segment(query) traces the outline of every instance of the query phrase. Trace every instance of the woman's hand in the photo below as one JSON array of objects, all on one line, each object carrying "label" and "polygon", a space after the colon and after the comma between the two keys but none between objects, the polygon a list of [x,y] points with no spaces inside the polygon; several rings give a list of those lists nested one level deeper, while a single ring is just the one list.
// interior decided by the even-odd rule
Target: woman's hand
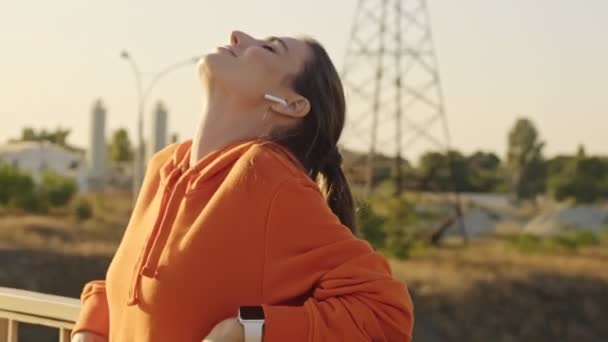
[{"label": "woman's hand", "polygon": [[244,329],[236,317],[232,317],[224,320],[217,324],[211,331],[208,336],[204,338],[203,342],[244,342]]},{"label": "woman's hand", "polygon": [[90,332],[85,331],[82,331],[78,332],[72,337],[71,342],[107,342],[108,340],[104,337],[100,335]]}]

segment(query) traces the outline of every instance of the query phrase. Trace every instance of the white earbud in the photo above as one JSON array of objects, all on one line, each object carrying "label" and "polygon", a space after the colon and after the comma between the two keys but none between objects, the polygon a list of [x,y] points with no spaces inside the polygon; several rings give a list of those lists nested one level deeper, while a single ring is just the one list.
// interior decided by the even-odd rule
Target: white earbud
[{"label": "white earbud", "polygon": [[265,99],[284,105],[282,106],[286,106],[288,105],[286,100],[282,98],[269,94],[265,94],[264,97]]}]

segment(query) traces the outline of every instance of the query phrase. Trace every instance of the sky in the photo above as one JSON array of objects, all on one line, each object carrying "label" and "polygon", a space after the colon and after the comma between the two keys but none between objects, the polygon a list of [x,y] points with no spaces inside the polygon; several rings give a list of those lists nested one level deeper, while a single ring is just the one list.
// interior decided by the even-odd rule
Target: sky
[{"label": "sky", "polygon": [[[88,144],[90,111],[96,99],[101,98],[108,109],[107,132],[125,126],[134,136],[136,119],[135,85],[131,68],[119,55],[126,48],[146,74],[145,82],[154,73],[175,62],[210,51],[229,42],[230,31],[237,29],[258,36],[304,34],[313,36],[324,44],[339,70],[343,62],[357,0],[313,0],[299,1],[277,0],[178,0],[174,1],[142,0],[94,0],[16,1],[0,0],[0,142],[17,137],[25,126],[52,129],[59,126],[71,128],[70,143],[84,147]],[[574,153],[579,144],[584,144],[588,153],[608,154],[606,133],[608,122],[608,0],[429,0],[432,28],[441,76],[452,146],[467,153],[480,149],[505,155],[508,131],[518,117],[524,116],[533,120],[547,144],[545,154]],[[159,99],[169,108],[169,131],[178,133],[180,140],[192,137],[201,108],[200,88],[195,66],[175,71],[160,81],[151,94],[146,117],[149,124],[150,111]]]}]

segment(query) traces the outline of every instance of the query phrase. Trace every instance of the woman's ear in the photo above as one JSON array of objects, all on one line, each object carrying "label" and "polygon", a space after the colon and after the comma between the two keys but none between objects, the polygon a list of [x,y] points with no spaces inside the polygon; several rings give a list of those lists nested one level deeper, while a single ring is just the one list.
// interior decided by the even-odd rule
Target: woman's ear
[{"label": "woman's ear", "polygon": [[290,100],[287,100],[287,105],[282,104],[278,103],[274,103],[271,105],[271,109],[279,114],[287,116],[294,118],[301,118],[308,114],[310,110],[310,104],[306,97],[298,96]]}]

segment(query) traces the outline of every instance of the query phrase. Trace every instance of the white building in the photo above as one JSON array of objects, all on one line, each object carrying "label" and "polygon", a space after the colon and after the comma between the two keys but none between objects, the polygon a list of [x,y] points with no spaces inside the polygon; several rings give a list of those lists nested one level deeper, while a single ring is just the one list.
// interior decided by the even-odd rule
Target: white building
[{"label": "white building", "polygon": [[79,192],[88,191],[87,176],[87,170],[84,156],[80,153],[71,151],[63,147],[47,142],[25,141],[10,143],[0,146],[0,161],[14,166],[20,169],[31,173],[35,180],[39,182],[42,171],[51,170],[61,175],[74,178],[78,186]]}]

